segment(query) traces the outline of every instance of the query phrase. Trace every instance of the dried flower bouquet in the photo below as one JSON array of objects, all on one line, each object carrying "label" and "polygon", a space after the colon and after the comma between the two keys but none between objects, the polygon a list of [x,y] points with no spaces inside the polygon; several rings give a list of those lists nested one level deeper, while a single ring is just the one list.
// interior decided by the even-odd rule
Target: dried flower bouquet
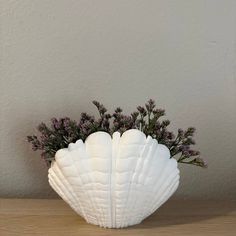
[{"label": "dried flower bouquet", "polygon": [[179,129],[176,136],[167,129],[171,121],[162,118],[165,114],[165,110],[156,108],[154,100],[150,100],[143,106],[138,106],[136,111],[128,115],[124,115],[121,108],[116,108],[113,114],[107,113],[107,109],[97,101],[93,102],[99,112],[100,117],[96,118],[83,112],[78,122],[67,117],[59,119],[53,118],[50,127],[43,123],[38,126],[39,136],[34,135],[27,137],[32,146],[33,150],[42,150],[42,156],[49,167],[48,173],[49,184],[71,207],[89,223],[110,228],[121,228],[140,223],[144,219],[154,212],[173,195],[179,184],[179,175],[178,162],[203,167],[207,166],[205,161],[199,157],[199,152],[191,148],[195,143],[193,139],[195,128],[190,127],[186,130]]},{"label": "dried flower bouquet", "polygon": [[179,163],[191,164],[202,167],[207,167],[207,163],[203,159],[199,157],[200,152],[192,149],[191,146],[195,144],[193,137],[195,132],[195,127],[190,127],[185,130],[179,128],[176,136],[166,128],[170,125],[170,121],[166,119],[160,120],[165,114],[165,110],[163,109],[156,108],[155,101],[151,99],[143,106],[138,106],[136,111],[133,112],[129,115],[124,115],[120,107],[116,108],[113,114],[107,113],[107,109],[100,103],[96,101],[92,101],[98,110],[100,116],[97,120],[94,116],[91,116],[86,113],[82,113],[78,122],[67,117],[61,118],[60,119],[52,118],[50,127],[43,123],[39,124],[37,129],[41,134],[40,136],[32,135],[27,137],[28,142],[30,142],[34,151],[38,150],[42,151],[41,155],[48,165],[49,167],[52,160],[54,160],[57,150],[68,147],[69,144],[81,139],[85,141],[89,135],[97,131],[105,131],[111,135],[118,130],[121,134],[130,129],[137,129],[143,132],[146,136],[150,136],[158,141],[158,143],[166,145],[170,149],[171,158],[175,157]]}]

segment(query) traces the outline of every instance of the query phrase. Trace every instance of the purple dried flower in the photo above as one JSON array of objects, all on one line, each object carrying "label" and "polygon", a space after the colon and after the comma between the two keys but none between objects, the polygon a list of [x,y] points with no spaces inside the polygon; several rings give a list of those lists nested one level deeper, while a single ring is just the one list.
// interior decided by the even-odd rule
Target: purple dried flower
[{"label": "purple dried flower", "polygon": [[41,123],[38,127],[38,131],[42,134],[38,137],[34,135],[27,136],[27,140],[32,144],[32,150],[42,150],[42,156],[48,165],[53,160],[55,153],[58,149],[68,147],[69,142],[74,142],[79,139],[85,140],[91,133],[98,131],[104,131],[110,134],[116,131],[118,131],[122,133],[131,128],[139,129],[144,132],[147,136],[149,135],[154,138],[160,143],[164,144],[170,149],[171,157],[175,157],[179,154],[180,156],[177,162],[191,164],[203,167],[207,167],[207,163],[199,157],[193,158],[193,157],[198,156],[201,152],[190,149],[190,146],[196,144],[192,137],[195,131],[195,127],[190,127],[185,131],[179,128],[176,138],[174,134],[167,129],[170,122],[169,120],[160,120],[161,117],[165,115],[165,110],[159,108],[155,109],[155,101],[151,99],[143,106],[138,106],[136,111],[128,115],[124,115],[120,107],[116,108],[114,114],[110,115],[102,104],[93,100],[93,104],[97,107],[100,117],[96,119],[86,113],[82,113],[78,122],[72,120],[68,117],[58,119],[54,118],[51,119],[51,128],[44,123]]},{"label": "purple dried flower", "polygon": [[60,123],[56,118],[52,118],[51,120],[52,124],[52,127],[55,129],[60,129],[61,124]]},{"label": "purple dried flower", "polygon": [[105,114],[107,110],[103,105],[96,101],[93,101],[93,103],[97,108],[100,114],[100,115],[104,115]]},{"label": "purple dried flower", "polygon": [[166,115],[165,114],[165,110],[163,109],[154,109],[153,112],[154,116],[159,117]]},{"label": "purple dried flower", "polygon": [[105,114],[107,110],[104,106],[101,106],[99,109],[99,111],[101,114]]},{"label": "purple dried flower", "polygon": [[148,112],[152,112],[155,107],[155,101],[151,99],[149,100],[148,101],[145,105],[146,108]]},{"label": "purple dried flower", "polygon": [[163,120],[161,125],[163,126],[161,127],[167,127],[170,123],[170,121],[168,120]]},{"label": "purple dried flower", "polygon": [[134,120],[137,119],[137,118],[139,114],[138,112],[135,112],[131,113],[131,115]]},{"label": "purple dried flower", "polygon": [[200,152],[198,151],[193,150],[189,150],[190,157],[191,156],[195,156],[200,155]]},{"label": "purple dried flower", "polygon": [[184,150],[183,152],[182,150],[182,154],[187,157],[191,156],[190,155],[189,151],[188,150]]},{"label": "purple dried flower", "polygon": [[207,168],[208,166],[207,162],[202,159],[203,158],[198,157],[194,159],[193,162],[194,164],[195,162],[197,166],[198,165],[202,167]]},{"label": "purple dried flower", "polygon": [[97,107],[101,106],[99,105],[101,104],[97,101],[95,100],[91,102]]},{"label": "purple dried flower", "polygon": [[140,113],[141,115],[146,116],[146,111],[144,107],[140,106],[138,106],[137,109]]},{"label": "purple dried flower", "polygon": [[167,138],[171,140],[175,138],[175,134],[174,136],[173,132],[168,132]]},{"label": "purple dried flower", "polygon": [[63,119],[63,124],[65,128],[68,128],[70,124],[71,121],[70,118],[66,117]]},{"label": "purple dried flower", "polygon": [[27,136],[27,140],[28,142],[32,142],[34,140],[33,136]]},{"label": "purple dried flower", "polygon": [[111,117],[111,115],[109,114],[105,114],[105,119],[109,120]]},{"label": "purple dried flower", "polygon": [[178,129],[178,135],[181,137],[183,137],[184,133],[183,129]]},{"label": "purple dried flower", "polygon": [[113,124],[116,128],[117,127],[119,126],[119,123],[116,121],[114,121]]},{"label": "purple dried flower", "polygon": [[189,127],[186,131],[184,135],[186,136],[184,137],[193,136],[194,132],[195,134],[196,129],[193,127]]},{"label": "purple dried flower", "polygon": [[121,113],[122,111],[123,110],[119,107],[118,106],[115,110],[115,113]]},{"label": "purple dried flower", "polygon": [[187,150],[189,150],[189,146],[185,145],[181,145],[180,147],[179,145],[179,150],[183,152]]},{"label": "purple dried flower", "polygon": [[38,127],[38,131],[40,132],[44,132],[44,131],[47,127],[45,123],[44,124],[43,122],[39,124]]},{"label": "purple dried flower", "polygon": [[188,138],[184,141],[182,142],[187,145],[192,145],[193,144],[194,146],[195,142],[192,138],[188,137],[190,138]]}]

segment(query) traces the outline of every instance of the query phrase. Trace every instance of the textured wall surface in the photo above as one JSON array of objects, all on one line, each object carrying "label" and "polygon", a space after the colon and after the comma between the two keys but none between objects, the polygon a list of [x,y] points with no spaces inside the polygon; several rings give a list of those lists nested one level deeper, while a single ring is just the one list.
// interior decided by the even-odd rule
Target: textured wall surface
[{"label": "textured wall surface", "polygon": [[103,0],[99,1],[65,0],[1,0],[1,30],[0,53],[1,57],[0,130],[0,195],[6,197],[57,197],[47,183],[47,170],[38,153],[34,153],[25,140],[25,136],[34,132],[34,127],[41,121],[46,121],[50,118],[68,115],[75,119],[84,111],[96,114],[93,105],[89,102],[94,99],[100,100],[110,109],[119,105],[127,112],[150,98],[156,99],[160,107],[166,108],[168,117],[172,122],[173,130],[191,125],[197,128],[197,146],[210,165],[207,170],[195,167],[181,165],[181,184],[175,196],[190,198],[236,198],[236,0],[209,0],[149,1]]}]

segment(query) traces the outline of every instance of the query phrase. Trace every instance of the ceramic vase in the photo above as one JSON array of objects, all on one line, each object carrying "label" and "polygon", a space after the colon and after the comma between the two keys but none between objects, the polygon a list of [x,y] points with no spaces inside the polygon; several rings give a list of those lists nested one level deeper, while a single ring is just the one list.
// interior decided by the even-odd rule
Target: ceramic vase
[{"label": "ceramic vase", "polygon": [[75,143],[69,144],[68,148],[58,150],[49,170],[49,182],[51,186],[71,208],[81,216],[89,223],[109,228],[121,228],[137,224],[157,210],[162,204],[168,200],[178,187],[179,183],[179,172],[176,160],[171,158],[169,149],[164,145],[160,144],[153,138],[136,129],[130,129],[122,134],[115,132],[112,136],[108,133],[99,131],[91,134],[85,141],[79,140]]}]

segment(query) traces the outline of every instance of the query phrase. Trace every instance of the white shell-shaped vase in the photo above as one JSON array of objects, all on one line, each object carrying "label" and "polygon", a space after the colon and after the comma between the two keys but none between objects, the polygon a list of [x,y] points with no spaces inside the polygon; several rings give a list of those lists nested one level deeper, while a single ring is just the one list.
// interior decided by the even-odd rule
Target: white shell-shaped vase
[{"label": "white shell-shaped vase", "polygon": [[75,143],[69,144],[68,148],[61,149],[56,152],[55,159],[49,170],[49,182],[53,189],[81,216],[89,223],[110,228],[121,228],[137,224],[154,212],[174,193],[178,186],[179,182],[179,171],[177,167],[177,163],[175,159],[171,159],[169,149],[164,145],[158,144],[156,140],[136,129],[132,129],[125,132],[121,136],[119,132],[115,132],[112,136],[105,132],[96,132],[89,135],[85,142],[79,140]]}]

